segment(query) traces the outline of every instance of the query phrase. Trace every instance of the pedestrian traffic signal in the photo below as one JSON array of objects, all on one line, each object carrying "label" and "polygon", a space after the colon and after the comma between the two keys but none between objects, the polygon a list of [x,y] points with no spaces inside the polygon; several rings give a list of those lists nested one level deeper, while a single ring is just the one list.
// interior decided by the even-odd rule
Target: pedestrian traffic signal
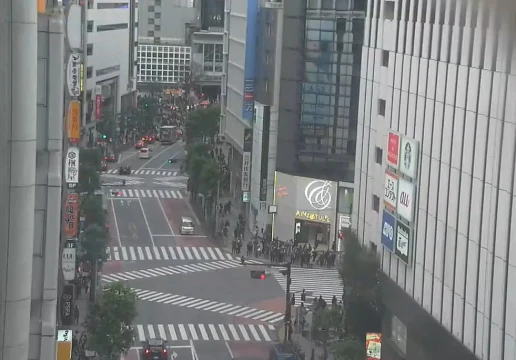
[{"label": "pedestrian traffic signal", "polygon": [[106,139],[107,137],[107,135],[103,134],[102,137],[102,139]]},{"label": "pedestrian traffic signal", "polygon": [[266,278],[266,276],[265,271],[259,270],[251,270],[251,278],[256,279],[265,280]]}]

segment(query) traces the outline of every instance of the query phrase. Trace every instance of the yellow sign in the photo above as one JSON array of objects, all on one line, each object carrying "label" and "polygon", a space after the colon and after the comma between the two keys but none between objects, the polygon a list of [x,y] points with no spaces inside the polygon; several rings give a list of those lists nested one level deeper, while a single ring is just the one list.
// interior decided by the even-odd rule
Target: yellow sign
[{"label": "yellow sign", "polygon": [[84,75],[84,67],[82,63],[80,66],[80,89],[81,93],[83,91]]},{"label": "yellow sign", "polygon": [[46,13],[46,0],[37,0],[37,7],[38,13]]},{"label": "yellow sign", "polygon": [[70,360],[72,353],[72,344],[73,330],[59,330],[57,335],[56,354],[56,360]]},{"label": "yellow sign", "polygon": [[325,215],[320,215],[320,214],[297,210],[295,216],[296,218],[300,218],[306,220],[325,223],[331,223],[331,219],[329,216]]},{"label": "yellow sign", "polygon": [[67,134],[70,142],[74,143],[78,143],[80,139],[81,104],[81,102],[77,100],[71,100],[69,104],[68,112],[67,117]]}]

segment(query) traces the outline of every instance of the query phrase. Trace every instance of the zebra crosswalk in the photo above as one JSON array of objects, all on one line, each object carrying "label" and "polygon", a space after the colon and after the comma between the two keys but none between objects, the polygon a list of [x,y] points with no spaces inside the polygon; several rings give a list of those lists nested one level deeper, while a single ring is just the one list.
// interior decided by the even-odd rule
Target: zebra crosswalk
[{"label": "zebra crosswalk", "polygon": [[103,281],[109,283],[121,281],[125,281],[162,276],[166,276],[207,271],[214,271],[235,268],[244,266],[237,260],[225,260],[223,261],[216,261],[182,265],[174,266],[165,266],[161,267],[130,271],[108,274],[103,274],[101,278]]},{"label": "zebra crosswalk", "polygon": [[[291,281],[290,291],[296,293],[296,304],[300,303],[298,294],[300,294],[304,288],[307,293],[311,293],[311,295],[307,295],[307,302],[313,301],[313,298],[321,296],[328,303],[330,303],[334,295],[340,300],[343,292],[343,285],[338,270],[334,269],[323,269],[301,268],[292,268],[291,273],[292,283]],[[282,288],[286,291],[286,278],[280,272],[275,272],[273,275],[279,283]]]},{"label": "zebra crosswalk", "polygon": [[133,199],[140,198],[150,198],[173,199],[184,199],[186,196],[179,190],[166,190],[162,189],[158,190],[146,189],[123,189],[119,190],[110,190],[110,198],[114,199],[121,198],[129,198]]},{"label": "zebra crosswalk", "polygon": [[275,323],[284,319],[284,314],[266,310],[262,310],[238,305],[190,297],[147,290],[137,289],[132,289],[136,294],[138,299],[143,301],[156,302],[168,305],[173,305],[181,307],[185,307],[199,310],[212,312],[259,321],[271,323]]},{"label": "zebra crosswalk", "polygon": [[[178,176],[178,172],[176,171],[171,171],[151,170],[142,169],[140,170],[133,170],[132,169],[131,174],[140,175],[145,175],[164,176]],[[118,169],[108,169],[108,170],[103,173],[112,174],[118,174]]]},{"label": "zebra crosswalk", "polygon": [[143,342],[149,339],[158,338],[168,341],[187,341],[192,340],[197,341],[201,340],[210,341],[243,341],[266,342],[277,341],[274,325],[234,324],[171,324],[141,325],[139,324],[135,326],[138,340]]},{"label": "zebra crosswalk", "polygon": [[[120,261],[155,260],[207,260],[211,261],[216,260],[239,260],[239,257],[233,257],[233,255],[228,253],[223,253],[218,247],[197,247],[175,246],[124,246],[116,247],[107,247],[106,252],[108,261],[115,260]],[[247,260],[248,263],[261,263],[260,261],[254,260]]]}]

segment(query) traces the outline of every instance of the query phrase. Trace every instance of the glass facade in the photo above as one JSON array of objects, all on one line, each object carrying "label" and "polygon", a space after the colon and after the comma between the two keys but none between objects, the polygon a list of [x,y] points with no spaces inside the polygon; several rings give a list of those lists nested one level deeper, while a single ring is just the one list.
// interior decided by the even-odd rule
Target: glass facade
[{"label": "glass facade", "polygon": [[199,44],[199,48],[203,47],[202,48],[203,58],[203,66],[204,72],[222,72],[223,64],[223,44]]},{"label": "glass facade", "polygon": [[[364,23],[364,15],[361,11],[354,14],[351,8],[343,9],[343,2],[332,0],[333,10],[338,2],[339,10],[349,10],[344,13],[334,11],[334,18],[308,8],[305,32],[305,51],[304,78],[302,86],[300,124],[300,140],[298,158],[300,172],[306,174],[317,172],[324,173],[328,178],[346,181],[354,181],[354,158],[356,142],[356,122],[358,103],[361,51]],[[330,2],[326,2],[325,9],[329,9]],[[353,5],[351,1],[347,1],[348,7]],[[322,2],[317,2],[317,6],[322,6]]]},{"label": "glass facade", "polygon": [[138,44],[138,82],[182,83],[185,81],[190,72],[191,52],[191,48],[184,46],[174,46],[152,45]]}]

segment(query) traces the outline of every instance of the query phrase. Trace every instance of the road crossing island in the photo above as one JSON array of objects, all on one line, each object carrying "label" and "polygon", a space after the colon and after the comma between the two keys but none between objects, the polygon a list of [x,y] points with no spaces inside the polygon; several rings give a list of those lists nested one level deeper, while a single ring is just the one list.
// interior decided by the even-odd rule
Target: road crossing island
[{"label": "road crossing island", "polygon": [[187,341],[192,340],[196,341],[200,340],[211,341],[243,341],[266,342],[277,341],[277,337],[274,325],[232,324],[170,324],[142,325],[138,324],[135,327],[139,341],[155,338],[160,338],[167,341],[178,341],[182,340]]},{"label": "road crossing island", "polygon": [[259,309],[238,305],[204,299],[195,298],[179,295],[164,293],[153,291],[133,288],[132,290],[136,293],[138,299],[142,301],[156,302],[166,305],[171,305],[190,308],[198,310],[207,311],[225,315],[244,318],[273,324],[284,320],[284,314],[272,311]]},{"label": "road crossing island", "polygon": [[[115,261],[160,260],[204,260],[208,261],[215,260],[239,260],[241,257],[233,257],[233,255],[229,253],[224,254],[219,248],[213,247],[163,246],[123,246],[119,247],[107,247],[107,261],[117,260]],[[261,263],[255,261],[253,263]]]}]

